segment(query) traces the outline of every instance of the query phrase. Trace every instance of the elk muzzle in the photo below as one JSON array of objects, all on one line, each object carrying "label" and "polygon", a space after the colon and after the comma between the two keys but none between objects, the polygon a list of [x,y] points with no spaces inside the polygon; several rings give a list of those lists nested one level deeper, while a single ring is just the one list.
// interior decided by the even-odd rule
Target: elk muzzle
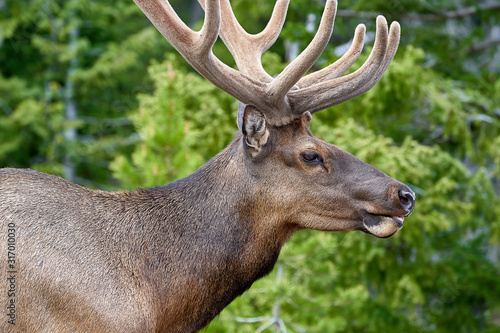
[{"label": "elk muzzle", "polygon": [[407,186],[401,183],[397,192],[397,199],[395,210],[394,209],[395,215],[387,214],[388,215],[367,213],[363,220],[363,226],[367,229],[365,231],[379,238],[386,238],[393,235],[403,227],[404,218],[410,215],[414,211],[416,197],[414,192]]}]

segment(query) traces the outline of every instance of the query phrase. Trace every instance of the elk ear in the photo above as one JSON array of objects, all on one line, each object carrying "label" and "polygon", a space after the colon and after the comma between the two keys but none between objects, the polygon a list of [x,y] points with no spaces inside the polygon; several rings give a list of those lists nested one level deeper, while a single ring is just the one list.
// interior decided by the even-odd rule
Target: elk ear
[{"label": "elk ear", "polygon": [[249,148],[252,158],[257,157],[267,143],[269,136],[269,132],[267,128],[266,119],[265,115],[255,107],[251,105],[246,105],[243,113],[242,126],[242,131],[247,148]]}]

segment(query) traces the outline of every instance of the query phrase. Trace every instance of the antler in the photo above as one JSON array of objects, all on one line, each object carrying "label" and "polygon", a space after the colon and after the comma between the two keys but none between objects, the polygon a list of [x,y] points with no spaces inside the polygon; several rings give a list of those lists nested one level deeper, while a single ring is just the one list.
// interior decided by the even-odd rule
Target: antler
[{"label": "antler", "polygon": [[[362,51],[365,29],[364,25],[358,25],[351,47],[340,59],[326,68],[303,77],[315,63],[328,43],[332,32],[337,6],[336,0],[327,0],[317,33],[307,48],[274,79],[262,68],[261,56],[277,39],[284,23],[289,0],[277,0],[272,16],[267,26],[261,33],[254,35],[248,34],[237,21],[228,0],[198,0],[205,11],[205,23],[199,32],[193,31],[184,24],[175,13],[169,3],[163,0],[134,0],[161,33],[198,72],[214,84],[244,103],[253,105],[265,114],[269,124],[278,126],[285,124],[298,117],[307,110],[313,113],[348,100],[368,91],[380,79],[395,55],[399,43],[400,29],[398,22],[393,22],[389,33],[387,23],[382,16],[378,17],[375,43],[368,60],[355,72],[345,76],[341,76],[354,62]],[[239,72],[226,65],[213,55],[212,48],[219,34],[235,59]]]},{"label": "antler", "polygon": [[244,103],[251,104],[256,94],[263,94],[265,87],[264,83],[233,69],[222,62],[212,54],[212,48],[218,36],[219,32],[221,17],[219,0],[209,0],[206,9],[205,21],[201,30],[196,32],[187,27],[177,15],[169,3],[163,0],[133,0],[146,15],[153,24],[160,32],[199,73],[211,82]]},{"label": "antler", "polygon": [[[240,71],[249,76],[268,83],[274,79],[263,69],[261,62],[262,54],[272,46],[278,37],[284,23],[287,11],[289,0],[277,0],[272,16],[266,28],[260,33],[255,35],[249,34],[242,28],[233,13],[229,0],[221,0],[221,24],[220,35],[224,43],[233,56]],[[205,9],[205,0],[198,0],[203,9]]]},{"label": "antler", "polygon": [[[359,56],[359,51],[362,46],[362,42],[360,38],[364,33],[364,27],[359,25],[356,31],[356,36],[350,49],[343,57],[333,64],[323,70],[305,77],[298,83],[299,89],[291,91],[287,95],[294,107],[294,112],[298,114],[307,111],[313,113],[321,110],[344,102],[360,95],[372,88],[381,78],[395,55],[398,47],[400,36],[400,27],[397,22],[393,22],[388,33],[387,22],[383,16],[378,16],[376,21],[377,25],[375,42],[371,54],[363,66],[356,71],[348,75],[342,77],[338,77],[346,71],[358,56],[350,55],[356,52]],[[319,82],[318,78],[327,80]],[[350,59],[342,59],[347,55]],[[304,87],[300,87],[302,83]]]}]

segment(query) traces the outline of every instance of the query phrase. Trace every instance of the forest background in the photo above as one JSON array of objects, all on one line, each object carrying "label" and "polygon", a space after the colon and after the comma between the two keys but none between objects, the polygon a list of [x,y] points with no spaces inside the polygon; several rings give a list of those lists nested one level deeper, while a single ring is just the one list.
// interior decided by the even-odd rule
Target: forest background
[{"label": "forest background", "polygon": [[[396,57],[381,81],[368,93],[315,115],[311,127],[317,136],[344,149],[411,186],[418,196],[415,213],[405,221],[405,228],[389,239],[380,239],[358,232],[333,232],[299,231],[284,248],[274,271],[233,302],[205,331],[214,332],[500,332],[500,181],[500,1],[480,0],[389,0],[340,0],[335,29],[329,45],[314,69],[318,69],[336,60],[347,49],[357,23],[367,24],[367,45],[353,69],[360,67],[372,46],[375,16],[381,14],[402,24],[402,41]],[[58,175],[85,186],[109,190],[160,185],[188,175],[228,144],[237,131],[236,119],[237,102],[196,74],[161,36],[131,0],[0,0],[0,167],[27,167]],[[322,0],[292,0],[283,32],[275,45],[263,57],[264,68],[275,75],[311,41],[324,5]],[[275,2],[268,0],[232,0],[233,8],[242,25],[253,34],[265,27]],[[171,0],[185,22],[196,29],[200,27],[204,15],[195,0]],[[226,64],[235,65],[228,51],[219,41],[214,51]]]}]

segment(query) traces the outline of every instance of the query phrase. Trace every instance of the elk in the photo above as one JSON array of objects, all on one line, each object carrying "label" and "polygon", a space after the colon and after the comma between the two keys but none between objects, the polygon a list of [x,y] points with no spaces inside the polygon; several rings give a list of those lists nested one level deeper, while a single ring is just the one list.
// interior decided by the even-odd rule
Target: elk
[{"label": "elk", "polygon": [[[191,30],[178,17],[169,3],[163,0],[134,0],[159,31],[202,76],[240,101],[238,113],[239,132],[230,144],[192,175],[167,185],[133,191],[109,192],[84,188],[55,176],[26,169],[0,169],[0,241],[2,308],[1,331],[36,332],[195,332],[206,326],[227,305],[273,268],[281,248],[294,232],[303,229],[330,231],[358,230],[382,238],[391,236],[403,227],[403,220],[414,210],[415,196],[411,189],[343,150],[314,137],[308,127],[313,113],[356,97],[369,90],[381,77],[396,53],[400,32],[399,24],[393,22],[389,30],[384,17],[378,17],[374,47],[367,61],[354,73],[343,75],[360,54],[364,41],[365,26],[358,25],[352,45],[345,55],[326,68],[306,75],[328,43],[333,27],[337,4],[335,0],[327,0],[317,33],[308,47],[274,79],[261,66],[261,56],[277,39],[285,19],[289,0],[278,0],[267,27],[258,35],[250,35],[237,23],[228,0],[199,0],[205,11],[204,25],[199,32]],[[235,59],[238,70],[228,67],[212,54],[212,47],[219,34]]]}]

